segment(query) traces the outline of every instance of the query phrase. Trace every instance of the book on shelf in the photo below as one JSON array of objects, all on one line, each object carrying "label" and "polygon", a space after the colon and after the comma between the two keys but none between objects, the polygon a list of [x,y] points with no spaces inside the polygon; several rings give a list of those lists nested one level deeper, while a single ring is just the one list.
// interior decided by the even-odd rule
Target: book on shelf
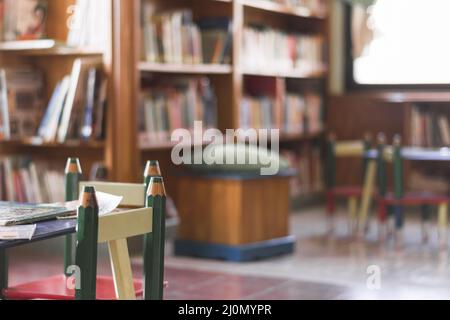
[{"label": "book on shelf", "polygon": [[314,145],[310,150],[303,148],[300,153],[287,150],[282,150],[281,155],[287,159],[291,167],[298,170],[298,175],[291,179],[291,197],[293,198],[323,191],[324,189],[322,166],[320,147]]},{"label": "book on shelf", "polygon": [[48,8],[48,4],[46,0],[2,0],[0,3],[0,37],[1,41],[34,40],[46,38],[46,23]]},{"label": "book on shelf", "polygon": [[203,63],[216,64],[231,64],[232,35],[232,24],[229,18],[210,18],[208,19],[204,19],[199,22],[201,33],[203,56]]},{"label": "book on shelf", "polygon": [[154,143],[166,142],[170,141],[170,136],[173,131],[177,129],[182,129],[193,130],[195,121],[203,121],[203,125],[204,129],[213,128],[217,128],[217,100],[212,87],[208,78],[186,78],[174,82],[170,81],[166,83],[152,84],[143,89],[141,96],[140,120],[140,145],[150,145]]},{"label": "book on shelf", "polygon": [[450,115],[447,113],[431,109],[421,105],[417,105],[412,108],[411,115],[411,142],[413,146],[420,147],[427,147],[431,148],[440,147],[450,147]]},{"label": "book on shelf", "polygon": [[280,134],[291,135],[297,135],[320,132],[323,128],[322,112],[323,110],[323,100],[319,90],[311,86],[306,86],[301,89],[291,90],[287,89],[284,79],[272,79],[250,78],[246,80],[247,94],[242,98],[241,105],[240,127],[244,129],[280,129]]},{"label": "book on shelf", "polygon": [[325,63],[325,42],[323,36],[319,35],[288,32],[267,27],[259,26],[245,26],[243,33],[242,56],[242,66],[246,72],[290,72],[294,71],[300,74],[314,73],[323,70]]},{"label": "book on shelf", "polygon": [[75,59],[71,74],[66,76],[56,85],[38,130],[37,135],[45,143],[63,143],[67,140],[80,139],[85,141],[92,140],[100,140],[104,138],[105,134],[105,123],[107,96],[107,81],[101,70],[101,63],[99,59],[85,59]]},{"label": "book on shelf", "polygon": [[144,5],[142,22],[143,47],[143,57],[147,62],[158,63],[185,64],[224,64],[230,62],[232,37],[231,30],[231,22],[229,18],[202,19],[198,23],[193,20],[193,12],[189,9],[181,9],[159,13],[154,13],[153,8],[149,2]]},{"label": "book on shelf", "polygon": [[6,75],[5,70],[1,69],[0,72],[0,117],[1,115],[0,124],[0,139],[6,140],[11,138],[10,123],[9,117],[8,102],[7,86],[6,81]]},{"label": "book on shelf", "polygon": [[68,21],[69,26],[69,30],[67,38],[67,45],[71,47],[80,48],[88,48],[92,50],[96,50],[106,53],[110,51],[111,43],[111,23],[110,19],[112,7],[111,6],[111,1],[107,0],[98,0],[94,1],[88,0],[76,0],[75,4],[68,7],[68,11],[71,15]]}]

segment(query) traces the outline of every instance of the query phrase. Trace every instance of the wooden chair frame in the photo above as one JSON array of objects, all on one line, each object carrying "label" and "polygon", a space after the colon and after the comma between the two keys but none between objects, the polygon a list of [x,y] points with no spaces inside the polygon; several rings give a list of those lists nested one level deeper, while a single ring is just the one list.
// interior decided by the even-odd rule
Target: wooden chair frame
[{"label": "wooden chair frame", "polygon": [[[358,201],[362,193],[362,186],[340,187],[336,187],[336,162],[337,158],[354,157],[361,157],[363,160],[363,173],[366,173],[368,161],[364,160],[364,154],[371,148],[371,140],[369,136],[366,136],[363,140],[343,141],[337,142],[334,136],[331,136],[328,142],[326,165],[327,202],[327,214],[329,221],[329,234],[333,233],[334,226],[333,219],[336,207],[335,200],[338,197],[343,197],[348,199],[348,205],[349,227],[351,233],[358,230],[358,226],[361,222],[361,217],[358,217]],[[362,174],[362,179],[364,178],[364,174]]]}]

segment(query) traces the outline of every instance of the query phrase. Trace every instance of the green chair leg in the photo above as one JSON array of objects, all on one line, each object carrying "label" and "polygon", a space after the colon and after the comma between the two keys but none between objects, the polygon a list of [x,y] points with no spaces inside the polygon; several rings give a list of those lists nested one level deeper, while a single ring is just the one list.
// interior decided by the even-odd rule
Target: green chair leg
[{"label": "green chair leg", "polygon": [[8,288],[8,259],[6,250],[2,249],[0,249],[0,299],[3,299],[3,290]]},{"label": "green chair leg", "polygon": [[425,244],[429,242],[429,225],[431,218],[431,206],[427,205],[422,205],[421,208],[422,228],[422,242]]},{"label": "green chair leg", "polygon": [[[75,158],[69,158],[66,165],[65,174],[65,200],[69,202],[77,200],[79,196],[79,183],[82,178],[82,172],[79,159]],[[71,234],[65,237],[64,252],[64,274],[68,276],[72,275],[68,273],[68,268],[73,265],[73,256],[74,238]]]},{"label": "green chair leg", "polygon": [[144,300],[163,300],[164,272],[164,257],[165,235],[165,216],[166,196],[163,178],[159,177],[155,177],[151,179],[148,190],[147,207],[153,207],[153,233],[145,236],[144,251]]},{"label": "green chair leg", "polygon": [[97,257],[98,235],[98,230],[99,210],[95,194],[95,189],[92,187],[86,187],[82,197],[82,203],[78,210],[77,248],[76,251],[76,264],[80,269],[80,281],[81,287],[76,289],[76,300],[96,300],[96,294]]}]

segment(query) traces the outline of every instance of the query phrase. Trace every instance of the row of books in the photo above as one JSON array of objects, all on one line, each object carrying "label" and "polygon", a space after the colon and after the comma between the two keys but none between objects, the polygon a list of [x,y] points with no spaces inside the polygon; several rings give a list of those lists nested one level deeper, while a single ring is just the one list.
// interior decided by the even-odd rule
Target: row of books
[{"label": "row of books", "polygon": [[328,4],[328,0],[267,0],[273,2],[274,2],[293,7],[298,8],[304,8],[308,10],[310,14],[322,16],[325,16],[328,12],[329,9]]},{"label": "row of books", "polygon": [[422,106],[413,106],[411,114],[411,141],[413,146],[422,147],[441,147],[445,146],[450,147],[450,116],[447,114],[428,109]]},{"label": "row of books", "polygon": [[[57,203],[64,202],[65,198],[65,190],[64,186],[65,182],[64,170],[64,166],[51,165],[46,161],[34,161],[31,157],[25,156],[12,156],[0,158],[0,201],[4,201],[35,204],[52,203]],[[107,181],[107,171],[103,163],[94,163],[91,169],[89,176],[89,181]]]},{"label": "row of books", "polygon": [[71,74],[64,77],[56,86],[53,93],[39,127],[37,134],[45,143],[63,143],[67,140],[79,139],[87,141],[93,139],[100,140],[104,138],[105,128],[105,119],[107,99],[107,82],[101,71],[101,59],[75,59]]},{"label": "row of books", "polygon": [[324,189],[323,172],[320,147],[316,146],[312,146],[311,149],[303,148],[300,153],[287,150],[282,150],[281,155],[287,159],[291,167],[298,170],[298,175],[291,179],[291,197],[294,198],[318,192],[322,192]]},{"label": "row of books", "polygon": [[64,201],[64,177],[63,170],[53,170],[47,167],[45,163],[35,163],[28,158],[12,157],[8,157],[0,159],[0,197],[2,201],[8,201],[22,203],[54,203]]},{"label": "row of books", "polygon": [[36,132],[38,124],[38,120],[42,113],[42,107],[45,103],[45,99],[43,95],[44,89],[44,74],[38,70],[29,68],[8,68],[0,70],[0,139],[4,140],[17,139],[21,137],[28,137],[33,136]]},{"label": "row of books", "polygon": [[143,56],[146,61],[156,63],[197,64],[203,63],[212,64],[226,64],[230,62],[232,39],[231,21],[227,18],[218,18],[204,19],[197,23],[193,21],[193,15],[191,10],[187,9],[179,10],[158,14],[154,14],[150,3],[144,4],[143,31]]},{"label": "row of books", "polygon": [[140,113],[140,145],[147,145],[170,141],[170,136],[173,131],[181,128],[191,130],[194,128],[194,121],[203,121],[203,129],[217,128],[217,99],[213,89],[208,78],[195,79],[182,79],[172,83],[153,85],[143,89]]},{"label": "row of books", "polygon": [[242,66],[248,71],[275,71],[275,72],[295,70],[299,72],[314,72],[323,68],[324,64],[324,50],[325,42],[323,37],[319,35],[315,35],[294,33],[288,33],[280,30],[264,27],[258,27],[246,26],[243,33],[242,58]]},{"label": "row of books", "polygon": [[240,127],[246,129],[252,128],[259,129],[280,129],[281,133],[289,135],[313,133],[320,132],[323,128],[323,119],[322,115],[323,105],[322,96],[318,90],[313,87],[306,87],[300,90],[289,92],[286,88],[284,81],[280,79],[275,80],[275,89],[271,90],[268,85],[265,85],[263,80],[247,81],[247,89],[250,94],[244,96],[241,102],[240,115]]},{"label": "row of books", "polygon": [[46,23],[48,8],[48,4],[46,0],[0,0],[0,41],[34,40],[41,39],[46,36]]},{"label": "row of books", "polygon": [[81,139],[86,141],[91,139],[100,140],[105,138],[105,124],[107,101],[107,82],[100,69],[100,65],[96,59],[75,59],[71,74],[64,77],[55,87],[47,107],[45,109],[44,85],[45,81],[43,73],[36,69],[25,67],[0,70],[0,138],[4,140],[17,140],[31,138],[37,138],[44,143],[63,143],[68,140]]}]

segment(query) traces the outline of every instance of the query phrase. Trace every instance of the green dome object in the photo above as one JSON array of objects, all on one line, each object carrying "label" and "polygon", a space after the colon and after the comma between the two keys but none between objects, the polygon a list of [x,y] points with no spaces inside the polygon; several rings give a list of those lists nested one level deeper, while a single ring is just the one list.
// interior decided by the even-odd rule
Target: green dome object
[{"label": "green dome object", "polygon": [[[281,171],[289,169],[289,162],[278,153],[270,151],[268,149],[259,147],[254,145],[236,144],[229,144],[225,145],[219,144],[217,145],[212,145],[205,149],[206,153],[196,154],[198,157],[202,156],[204,160],[202,165],[187,165],[190,169],[207,173],[208,172],[239,173],[259,173],[262,168],[279,165],[279,171]],[[227,164],[227,157],[234,155],[234,164]],[[213,163],[215,159],[222,159],[222,164],[206,164],[209,163]],[[237,158],[246,159],[244,164],[237,164]],[[250,164],[250,159],[257,159],[257,163]]]}]

